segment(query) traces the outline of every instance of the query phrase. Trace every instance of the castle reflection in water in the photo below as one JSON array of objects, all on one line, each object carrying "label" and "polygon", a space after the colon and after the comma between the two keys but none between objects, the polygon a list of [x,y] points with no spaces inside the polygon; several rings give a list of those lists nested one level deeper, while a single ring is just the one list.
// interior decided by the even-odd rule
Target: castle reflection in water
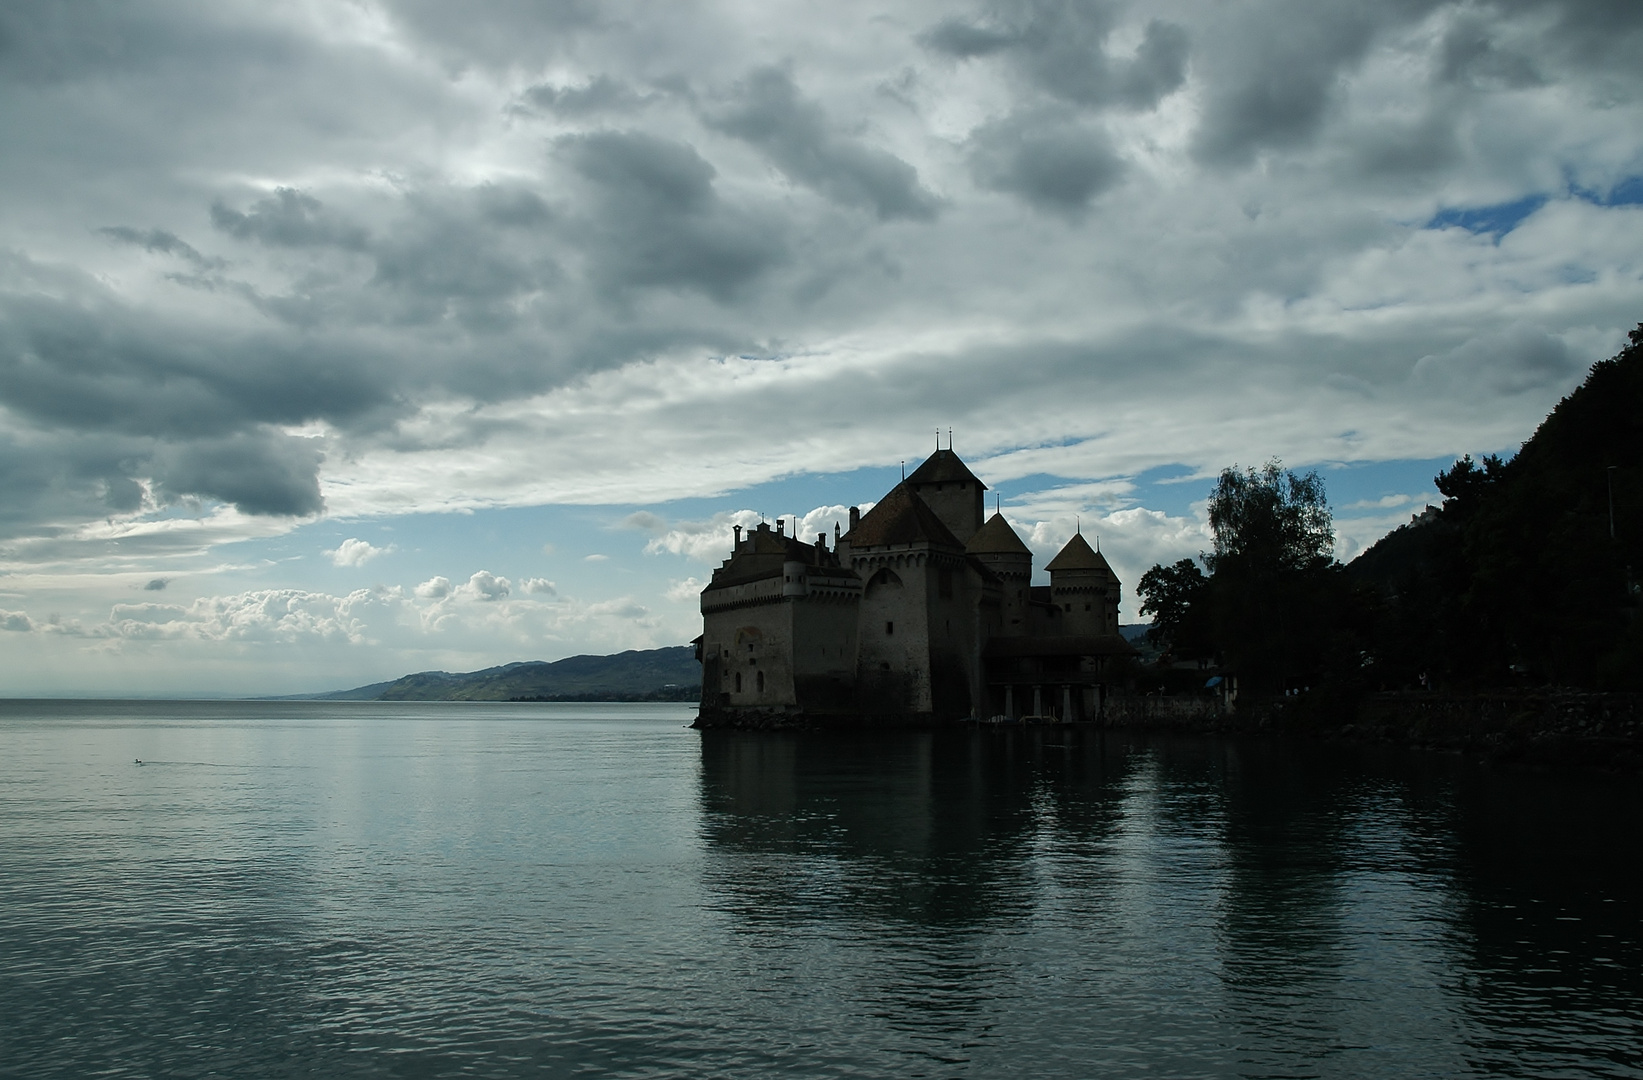
[{"label": "castle reflection in water", "polygon": [[[1620,780],[1497,774],[1469,761],[1403,750],[1130,735],[1111,731],[1032,728],[892,733],[844,738],[826,733],[702,732],[701,803],[709,888],[749,935],[767,934],[774,948],[789,935],[889,942],[882,982],[860,990],[884,1015],[943,1014],[968,1027],[1023,980],[1047,980],[1085,1009],[1122,1010],[1140,982],[1164,981],[1196,1024],[1211,1010],[1236,1044],[1240,1031],[1275,1055],[1307,1053],[1308,1039],[1384,1041],[1390,1031],[1418,1046],[1457,1046],[1470,1025],[1481,1042],[1456,1070],[1516,1069],[1545,1051],[1548,1018],[1561,1016],[1585,1054],[1606,1058],[1643,1048],[1616,1013],[1643,999],[1643,947],[1638,930],[1639,795]],[[1137,1018],[1153,1031],[1169,1017]]]}]

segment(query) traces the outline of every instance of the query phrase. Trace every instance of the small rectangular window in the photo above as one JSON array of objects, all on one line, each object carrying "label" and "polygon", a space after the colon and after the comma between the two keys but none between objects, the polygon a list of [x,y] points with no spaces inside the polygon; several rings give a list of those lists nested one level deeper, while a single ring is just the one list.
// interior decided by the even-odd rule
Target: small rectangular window
[{"label": "small rectangular window", "polygon": [[894,629],[894,625],[893,621],[887,621],[885,624],[885,632],[887,636],[893,635]]}]

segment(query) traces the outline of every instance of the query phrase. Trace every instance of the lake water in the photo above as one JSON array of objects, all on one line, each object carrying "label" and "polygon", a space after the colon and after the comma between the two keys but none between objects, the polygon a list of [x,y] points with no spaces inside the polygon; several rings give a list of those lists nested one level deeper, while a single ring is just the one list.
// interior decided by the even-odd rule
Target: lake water
[{"label": "lake water", "polygon": [[0,1075],[22,1077],[557,1077],[561,1076],[1252,1077],[1643,1076],[1643,785],[1637,777],[1495,771],[1453,756],[1274,742],[1160,738],[1049,730],[842,738],[690,732],[691,708],[674,705],[0,702]]}]

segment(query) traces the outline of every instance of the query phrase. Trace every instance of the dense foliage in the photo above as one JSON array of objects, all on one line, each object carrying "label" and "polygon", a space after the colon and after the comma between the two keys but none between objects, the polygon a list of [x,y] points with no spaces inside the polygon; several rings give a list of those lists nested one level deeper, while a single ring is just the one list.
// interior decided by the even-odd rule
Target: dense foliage
[{"label": "dense foliage", "polygon": [[1639,621],[1639,569],[1643,569],[1643,326],[1637,327],[1622,353],[1594,365],[1583,385],[1562,400],[1512,460],[1464,458],[1435,479],[1446,500],[1438,514],[1391,534],[1353,563],[1353,575],[1376,585],[1386,600],[1375,647],[1386,682],[1409,682],[1425,672],[1432,681],[1462,686],[1532,683],[1615,689],[1643,689],[1643,625]]},{"label": "dense foliage", "polygon": [[1334,684],[1354,676],[1361,664],[1359,643],[1367,609],[1333,557],[1333,526],[1322,479],[1314,472],[1295,474],[1274,461],[1258,469],[1224,469],[1208,504],[1215,550],[1202,556],[1207,576],[1192,559],[1150,569],[1139,582],[1143,614],[1153,615],[1152,640],[1173,659],[1202,659],[1235,670],[1245,693],[1258,697],[1304,687]]},{"label": "dense foliage", "polygon": [[1200,558],[1152,568],[1140,580],[1141,612],[1153,616],[1152,641],[1172,659],[1204,659],[1237,673],[1245,695],[1257,699],[1303,685],[1347,692],[1426,686],[1473,688],[1543,684],[1612,689],[1643,689],[1643,618],[1639,612],[1643,564],[1643,331],[1640,325],[1621,354],[1594,365],[1582,386],[1561,401],[1515,457],[1462,458],[1435,479],[1444,505],[1386,537],[1345,568],[1332,559],[1333,529],[1322,482],[1315,472],[1297,476],[1273,462],[1260,469],[1223,471],[1209,504],[1215,549]]}]

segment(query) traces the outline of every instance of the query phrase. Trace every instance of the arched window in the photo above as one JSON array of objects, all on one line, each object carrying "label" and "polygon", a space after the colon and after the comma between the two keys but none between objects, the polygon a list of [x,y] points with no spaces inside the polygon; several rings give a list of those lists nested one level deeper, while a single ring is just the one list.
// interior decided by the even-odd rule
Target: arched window
[{"label": "arched window", "polygon": [[758,692],[763,693],[765,686],[765,676],[763,670],[759,670],[756,675],[756,684]]},{"label": "arched window", "polygon": [[743,681],[741,672],[737,672],[735,676],[735,691],[738,693],[742,692],[743,687],[742,685]]}]

